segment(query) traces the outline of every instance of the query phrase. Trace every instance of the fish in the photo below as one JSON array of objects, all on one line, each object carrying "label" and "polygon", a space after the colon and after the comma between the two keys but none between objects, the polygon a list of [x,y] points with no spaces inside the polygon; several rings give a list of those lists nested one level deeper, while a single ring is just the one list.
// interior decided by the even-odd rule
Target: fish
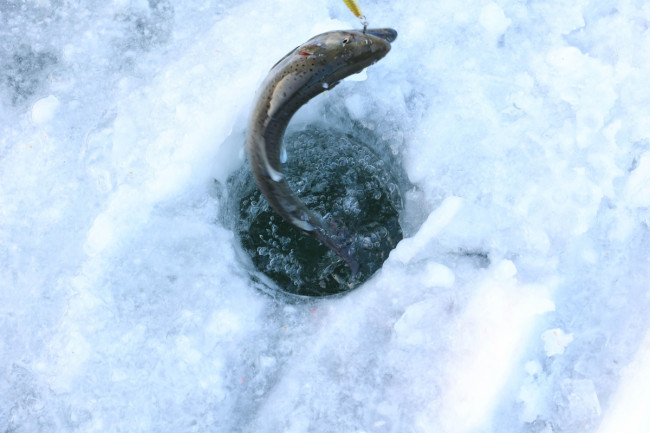
[{"label": "fish", "polygon": [[329,248],[348,264],[354,276],[359,272],[359,264],[354,255],[354,248],[349,241],[347,231],[339,227],[335,220],[327,221],[318,213],[309,209],[291,189],[282,170],[282,163],[286,158],[283,143],[283,137],[290,120],[297,110],[326,89],[331,90],[344,78],[360,72],[384,57],[391,50],[391,43],[397,38],[397,32],[389,27],[379,29],[332,31],[315,36],[288,53],[272,67],[260,87],[250,116],[246,134],[245,147],[255,182],[272,209],[284,219],[301,231],[313,237]]}]

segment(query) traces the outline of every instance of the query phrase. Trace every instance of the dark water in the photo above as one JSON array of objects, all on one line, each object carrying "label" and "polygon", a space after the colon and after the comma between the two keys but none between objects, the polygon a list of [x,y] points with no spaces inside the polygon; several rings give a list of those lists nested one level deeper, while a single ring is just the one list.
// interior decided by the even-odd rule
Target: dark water
[{"label": "dark water", "polygon": [[328,221],[334,220],[339,227],[345,226],[355,251],[354,255],[360,265],[359,273],[353,276],[347,264],[329,249],[285,221],[272,210],[255,185],[248,163],[228,180],[229,212],[234,218],[234,229],[243,249],[250,257],[255,268],[274,282],[281,291],[304,296],[326,296],[349,291],[365,281],[379,269],[391,251],[403,237],[397,217],[403,205],[399,186],[402,181],[401,165],[392,159],[389,151],[370,134],[350,134],[328,129],[311,127],[306,130],[288,133],[285,142],[288,159],[283,168],[290,186],[309,208],[319,212]]}]

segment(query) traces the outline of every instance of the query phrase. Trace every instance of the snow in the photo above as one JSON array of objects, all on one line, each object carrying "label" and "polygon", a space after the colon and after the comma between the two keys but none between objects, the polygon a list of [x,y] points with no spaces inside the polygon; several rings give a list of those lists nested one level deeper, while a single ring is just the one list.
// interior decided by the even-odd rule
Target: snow
[{"label": "snow", "polygon": [[31,114],[32,122],[36,125],[41,125],[50,121],[51,121],[54,116],[56,111],[60,104],[57,98],[53,94],[39,100],[33,105]]},{"label": "snow", "polygon": [[650,383],[650,334],[647,333],[640,348],[632,361],[622,371],[622,378],[611,407],[598,430],[598,433],[608,433],[618,431],[645,431],[650,424],[650,417],[644,404],[647,388]]},{"label": "snow", "polygon": [[359,26],[340,0],[306,2],[121,0],[117,2],[9,1],[0,4],[0,395],[0,430],[22,432],[122,431],[325,432],[649,432],[650,422],[644,402],[650,401],[650,107],[649,73],[650,7],[643,1],[623,0],[614,4],[591,0],[535,2],[470,0],[466,2],[362,1],[361,6],[371,26],[393,26],[400,34],[386,58],[319,97],[295,117],[301,128],[350,118],[389,144],[413,186],[404,196],[403,238],[377,275],[341,298],[291,302],[259,292],[233,233],[222,223],[225,179],[245,162],[242,147],[247,119],[256,90],[269,68],[291,48],[322,31]]},{"label": "snow", "polygon": [[559,328],[545,330],[541,335],[542,340],[544,340],[544,349],[548,357],[564,353],[566,347],[573,339],[573,334],[565,334],[563,330]]}]

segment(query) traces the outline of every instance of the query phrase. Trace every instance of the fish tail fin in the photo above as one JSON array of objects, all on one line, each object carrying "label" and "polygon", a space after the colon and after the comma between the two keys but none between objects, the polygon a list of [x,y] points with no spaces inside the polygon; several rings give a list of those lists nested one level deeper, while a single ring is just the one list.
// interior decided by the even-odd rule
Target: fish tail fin
[{"label": "fish tail fin", "polygon": [[348,264],[351,270],[353,275],[356,275],[359,271],[360,266],[358,262],[353,255],[353,249],[351,245],[347,242],[342,244],[341,243],[337,243],[333,246],[328,245],[332,250]]},{"label": "fish tail fin", "polygon": [[347,263],[351,269],[353,276],[359,272],[360,265],[353,255],[354,249],[350,241],[347,229],[344,225],[340,224],[343,221],[339,218],[334,218],[329,222],[320,224],[311,233],[315,238],[328,247]]}]

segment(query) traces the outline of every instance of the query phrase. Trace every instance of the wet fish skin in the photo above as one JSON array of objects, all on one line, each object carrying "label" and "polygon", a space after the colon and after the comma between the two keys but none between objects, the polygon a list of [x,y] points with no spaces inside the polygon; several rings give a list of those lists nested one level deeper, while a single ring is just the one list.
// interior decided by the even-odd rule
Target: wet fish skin
[{"label": "wet fish skin", "polygon": [[333,31],[318,35],[291,51],[273,66],[260,88],[248,126],[245,147],[256,183],[273,209],[288,222],[315,238],[331,249],[349,265],[354,275],[359,271],[359,265],[343,231],[338,229],[334,222],[326,222],[322,216],[306,207],[290,188],[282,171],[281,162],[283,148],[282,139],[288,123],[298,109],[325,89],[331,89],[347,76],[360,72],[386,55],[398,34],[394,29],[384,28],[380,29]]}]

